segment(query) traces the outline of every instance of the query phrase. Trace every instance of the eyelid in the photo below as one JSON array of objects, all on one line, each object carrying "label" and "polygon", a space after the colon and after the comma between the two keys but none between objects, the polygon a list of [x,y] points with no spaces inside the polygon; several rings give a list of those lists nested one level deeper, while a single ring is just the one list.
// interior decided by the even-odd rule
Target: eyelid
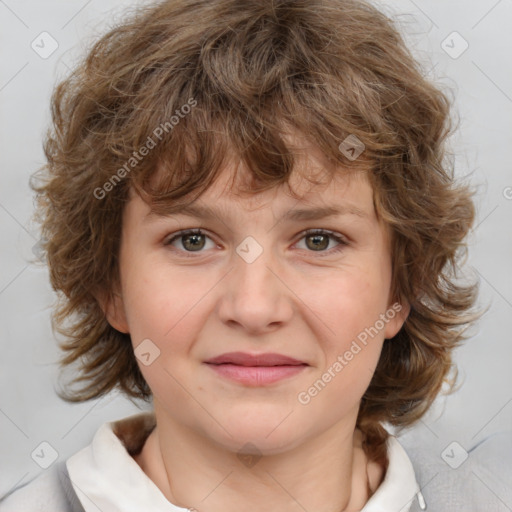
[{"label": "eyelid", "polygon": [[344,243],[348,245],[350,241],[349,237],[341,233],[327,229],[323,228],[310,228],[305,230],[297,235],[299,238],[303,238],[304,236],[316,234],[322,234],[329,235],[334,238],[338,238],[340,242]]},{"label": "eyelid", "polygon": [[298,239],[297,243],[307,236],[318,234],[322,235],[326,235],[333,239],[339,244],[335,247],[325,251],[305,251],[312,254],[316,253],[317,257],[328,257],[337,254],[341,251],[347,247],[351,245],[351,241],[346,236],[342,234],[328,229],[322,228],[312,228],[305,230],[298,235]]},{"label": "eyelid", "polygon": [[216,243],[215,238],[209,232],[202,228],[191,228],[185,229],[169,234],[171,235],[166,236],[163,242],[164,245],[168,245],[175,240],[188,235],[202,235],[206,236]]}]

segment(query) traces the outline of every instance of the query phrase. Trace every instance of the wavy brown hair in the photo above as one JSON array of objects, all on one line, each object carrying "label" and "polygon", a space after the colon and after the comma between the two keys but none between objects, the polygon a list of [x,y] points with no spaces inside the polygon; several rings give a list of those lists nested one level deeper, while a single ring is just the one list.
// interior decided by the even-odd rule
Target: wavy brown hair
[{"label": "wavy brown hair", "polygon": [[[412,307],[402,330],[392,339],[386,341],[373,379],[362,400],[357,424],[366,433],[367,447],[375,459],[383,458],[382,443],[386,436],[380,422],[406,427],[420,418],[431,405],[450,369],[452,351],[464,338],[464,329],[473,321],[477,284],[459,283],[456,270],[474,215],[471,190],[464,184],[456,182],[444,142],[452,130],[451,104],[446,93],[431,83],[407,47],[393,21],[370,4],[357,0],[172,0],[140,7],[97,42],[71,75],[56,87],[52,99],[52,126],[44,143],[47,165],[42,169],[43,183],[35,184],[52,285],[61,297],[54,313],[54,327],[63,337],[61,367],[79,363],[78,388],[59,392],[68,401],[82,401],[102,396],[117,387],[128,396],[149,400],[152,393],[138,368],[129,336],[111,328],[97,299],[100,293],[113,294],[119,284],[118,258],[123,210],[131,187],[158,211],[165,204],[179,206],[200,196],[213,182],[231,157],[236,156],[251,173],[247,193],[257,193],[288,182],[297,159],[285,136],[285,126],[304,135],[333,163],[331,172],[350,172],[368,164],[377,215],[390,226],[392,235],[393,296]],[[338,147],[352,133],[365,144],[364,157],[351,161]],[[142,157],[142,147],[150,147],[148,136],[156,144]]]}]

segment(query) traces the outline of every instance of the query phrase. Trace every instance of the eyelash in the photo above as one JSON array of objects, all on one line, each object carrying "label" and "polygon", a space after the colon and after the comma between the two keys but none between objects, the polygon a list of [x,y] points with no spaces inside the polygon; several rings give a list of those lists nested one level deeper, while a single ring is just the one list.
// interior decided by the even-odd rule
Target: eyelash
[{"label": "eyelash", "polygon": [[[301,233],[300,236],[299,241],[308,236],[315,235],[327,235],[340,244],[330,250],[318,251],[309,250],[310,253],[318,252],[319,256],[326,255],[331,255],[339,252],[349,245],[348,241],[343,237],[331,231],[323,229],[310,229]],[[187,229],[179,232],[164,242],[164,245],[169,246],[177,239],[190,235],[204,235],[211,239],[205,232],[200,229]],[[187,253],[187,257],[194,257],[194,251],[190,251],[175,249],[179,252]],[[199,254],[203,251],[196,251]]]}]

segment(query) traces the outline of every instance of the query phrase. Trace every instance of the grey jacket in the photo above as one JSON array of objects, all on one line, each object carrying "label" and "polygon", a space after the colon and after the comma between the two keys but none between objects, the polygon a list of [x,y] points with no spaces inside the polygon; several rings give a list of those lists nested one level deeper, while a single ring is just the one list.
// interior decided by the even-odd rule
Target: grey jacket
[{"label": "grey jacket", "polygon": [[[501,512],[512,511],[512,432],[503,432],[486,438],[468,451],[468,457],[462,463],[456,447],[443,451],[443,456],[429,448],[416,434],[400,438],[400,442],[407,452],[415,469],[417,479],[426,502],[428,512]],[[65,461],[57,463],[28,483],[12,491],[0,500],[0,512],[85,512],[74,491],[67,472]],[[416,498],[411,505],[410,512],[422,512]]]}]

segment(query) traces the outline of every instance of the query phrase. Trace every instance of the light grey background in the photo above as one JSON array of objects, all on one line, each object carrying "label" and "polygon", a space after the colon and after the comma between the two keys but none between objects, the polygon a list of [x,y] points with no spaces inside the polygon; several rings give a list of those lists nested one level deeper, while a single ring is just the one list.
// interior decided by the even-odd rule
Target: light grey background
[{"label": "light grey background", "polygon": [[[41,141],[49,119],[49,99],[53,85],[68,72],[76,58],[91,41],[108,27],[132,1],[96,0],[51,1],[21,0],[0,0],[0,113],[0,326],[2,350],[0,384],[0,496],[43,471],[30,455],[46,440],[63,460],[87,444],[100,424],[139,411],[136,406],[117,394],[84,404],[70,405],[60,400],[54,392],[57,376],[58,349],[50,325],[50,309],[54,298],[45,268],[29,263],[35,259],[33,248],[38,239],[37,227],[32,224],[32,195],[28,187],[29,176],[44,163]],[[489,0],[477,2],[453,1],[400,0],[375,3],[386,12],[398,19],[415,54],[440,86],[451,89],[457,100],[456,108],[461,120],[459,132],[450,141],[459,175],[469,175],[472,183],[479,187],[477,227],[470,239],[469,263],[481,280],[480,304],[491,306],[471,338],[456,354],[463,385],[456,394],[438,400],[430,413],[414,430],[440,454],[453,440],[467,449],[494,432],[512,429],[512,338],[512,171],[510,151],[512,147],[512,69],[509,61],[512,48],[512,2],[508,0]],[[46,30],[57,43],[57,51],[43,59],[30,45],[35,40],[40,52],[49,50],[51,41],[39,35]],[[465,40],[469,47],[459,55]]]}]

